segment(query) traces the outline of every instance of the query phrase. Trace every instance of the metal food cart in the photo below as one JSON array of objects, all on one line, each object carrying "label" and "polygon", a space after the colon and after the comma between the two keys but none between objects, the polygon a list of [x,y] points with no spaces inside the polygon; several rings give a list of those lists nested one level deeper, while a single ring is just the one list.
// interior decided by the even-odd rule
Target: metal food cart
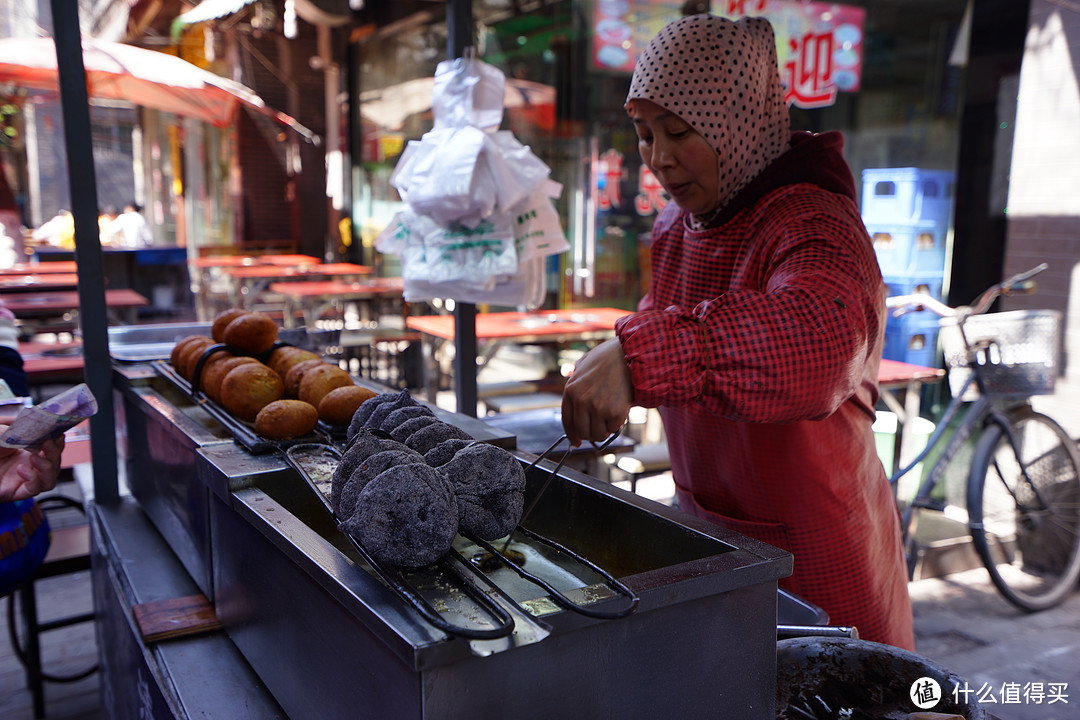
[{"label": "metal food cart", "polygon": [[[635,613],[610,619],[566,611],[532,585],[489,572],[496,588],[487,592],[515,618],[514,633],[494,640],[456,636],[430,624],[358,558],[281,452],[252,453],[152,362],[115,363],[115,397],[126,449],[122,467],[132,494],[116,506],[90,506],[95,528],[95,591],[109,634],[126,637],[104,641],[104,692],[110,716],[186,717],[190,713],[233,718],[237,702],[298,719],[336,717],[413,718],[598,716],[631,717],[718,715],[751,718],[775,718],[777,581],[791,572],[790,554],[577,473],[513,450],[527,471],[526,505],[547,485],[527,520],[528,530],[567,546],[615,577],[639,598]],[[154,642],[141,637],[133,607],[179,595],[202,595],[211,603],[220,630]],[[592,576],[565,562],[533,553],[527,561],[534,572],[552,576],[583,604],[602,608],[619,604]],[[514,440],[474,418],[444,414],[479,439],[510,446]],[[223,682],[194,683],[191,673],[206,682],[206,665],[192,662],[204,652],[215,656]],[[123,707],[134,676],[143,706]],[[141,595],[139,575],[167,573],[173,580],[147,582]],[[141,666],[133,677],[120,669]]]}]

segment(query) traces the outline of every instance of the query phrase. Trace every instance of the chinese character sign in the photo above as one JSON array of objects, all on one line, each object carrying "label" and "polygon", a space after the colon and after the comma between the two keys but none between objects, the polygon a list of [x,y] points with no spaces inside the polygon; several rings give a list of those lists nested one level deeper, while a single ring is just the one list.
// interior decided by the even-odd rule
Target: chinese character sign
[{"label": "chinese character sign", "polygon": [[[797,0],[713,0],[711,12],[735,20],[745,15],[762,16],[770,21],[776,34],[779,68],[786,91],[785,98],[790,105],[806,108],[822,107],[834,104],[838,92],[855,92],[860,88],[865,8],[822,2],[801,2]],[[596,68],[631,73],[637,57],[653,36],[669,22],[680,17],[683,0],[597,0],[594,4],[593,62]]]},{"label": "chinese character sign", "polygon": [[1032,681],[1021,683],[1017,681],[1004,682],[997,686],[984,682],[976,688],[965,681],[954,686],[952,692],[953,701],[967,704],[973,699],[984,705],[998,704],[1007,705],[1049,705],[1060,704],[1067,705],[1070,701],[1067,682],[1052,682]]},{"label": "chinese character sign", "polygon": [[[594,178],[598,211],[603,212],[622,209],[623,199],[620,189],[620,182],[629,174],[624,163],[624,154],[614,149],[608,149],[599,155],[593,175]],[[637,193],[634,197],[634,209],[639,216],[648,216],[657,213],[666,206],[668,199],[658,179],[643,163],[639,168],[637,187]]]},{"label": "chinese character sign", "polygon": [[787,104],[805,108],[825,107],[834,104],[838,92],[855,92],[860,88],[865,9],[819,3],[785,3],[787,11],[770,17],[777,37],[780,72]]},{"label": "chinese character sign", "polygon": [[784,98],[788,105],[810,108],[815,107],[824,107],[834,104],[838,88],[832,80],[832,55],[834,44],[833,31],[817,33],[808,33],[799,38],[789,39],[790,53],[782,72],[785,89]]},{"label": "chinese character sign", "polygon": [[600,155],[596,169],[597,179],[597,203],[599,211],[607,211],[619,207],[622,203],[619,184],[624,174],[623,163],[623,154],[613,149],[609,149]]},{"label": "chinese character sign", "polygon": [[659,212],[666,206],[668,199],[659,181],[644,163],[640,168],[638,187],[639,191],[635,199],[635,209],[639,216],[647,216]]}]

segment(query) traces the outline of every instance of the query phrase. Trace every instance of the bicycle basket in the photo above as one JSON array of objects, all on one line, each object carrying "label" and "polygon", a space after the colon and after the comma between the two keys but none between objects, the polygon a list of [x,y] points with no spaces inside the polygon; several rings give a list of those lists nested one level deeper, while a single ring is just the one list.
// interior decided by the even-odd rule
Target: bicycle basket
[{"label": "bicycle basket", "polygon": [[[1053,393],[1057,374],[1057,358],[1061,313],[1054,310],[1023,310],[972,316],[964,323],[964,332],[972,347],[981,341],[994,341],[989,350],[981,355],[984,360],[979,371],[989,393],[996,395],[1027,396]],[[961,391],[971,372],[964,344],[954,318],[942,318],[940,335],[951,391],[955,395]],[[963,398],[970,401],[979,395],[974,383]]]}]

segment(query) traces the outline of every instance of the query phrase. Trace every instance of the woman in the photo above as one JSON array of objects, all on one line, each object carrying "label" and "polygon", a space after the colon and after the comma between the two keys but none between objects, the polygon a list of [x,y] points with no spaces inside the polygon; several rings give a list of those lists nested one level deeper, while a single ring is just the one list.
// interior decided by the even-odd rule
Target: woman
[{"label": "woman", "polygon": [[616,336],[582,358],[568,382],[563,397],[563,422],[571,443],[602,439],[620,427],[632,404],[659,408],[665,423],[679,505],[684,510],[792,552],[795,572],[780,585],[827,610],[831,623],[856,626],[862,638],[913,649],[912,617],[896,507],[875,449],[871,427],[878,395],[876,379],[884,328],[884,285],[855,200],[854,180],[842,156],[843,139],[838,133],[792,133],[778,74],[774,35],[767,21],[751,17],[734,22],[705,14],[676,20],[658,33],[638,60],[625,106],[638,134],[640,155],[673,200],[658,216],[652,232],[652,284],[637,312],[619,321]]}]

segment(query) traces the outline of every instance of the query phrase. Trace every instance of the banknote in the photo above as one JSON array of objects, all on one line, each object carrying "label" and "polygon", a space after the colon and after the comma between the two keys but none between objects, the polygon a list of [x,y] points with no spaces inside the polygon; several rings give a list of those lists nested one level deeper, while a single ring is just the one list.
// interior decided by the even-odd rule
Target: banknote
[{"label": "banknote", "polygon": [[33,448],[39,446],[47,439],[58,436],[96,413],[98,408],[96,399],[87,384],[80,384],[40,404],[25,408],[18,414],[7,429],[0,437],[0,446],[11,448]]}]

